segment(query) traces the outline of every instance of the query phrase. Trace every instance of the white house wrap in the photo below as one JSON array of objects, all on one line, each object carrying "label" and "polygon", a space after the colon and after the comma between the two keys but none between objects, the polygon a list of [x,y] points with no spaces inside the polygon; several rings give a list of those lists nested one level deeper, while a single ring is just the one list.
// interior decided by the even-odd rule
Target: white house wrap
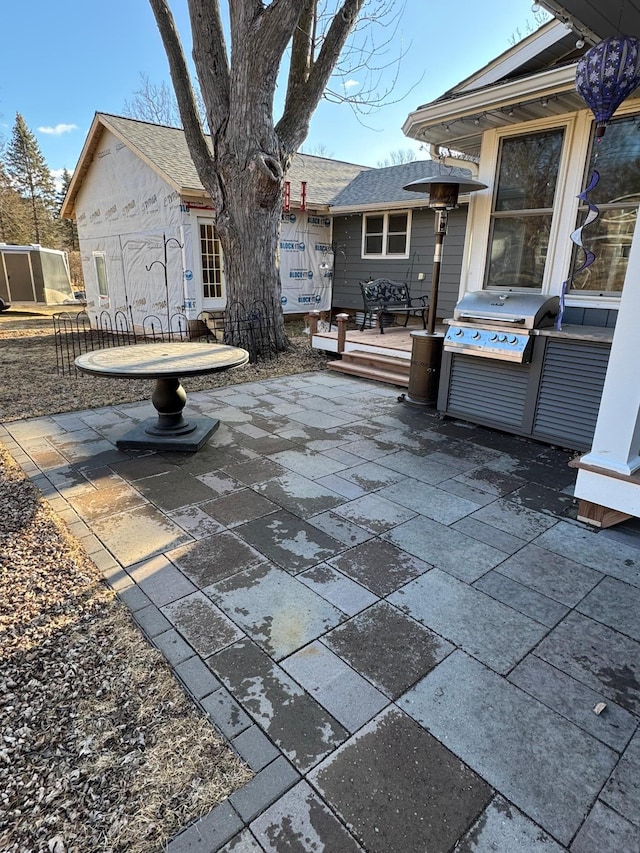
[{"label": "white house wrap", "polygon": [[[227,301],[224,273],[224,262],[214,228],[211,202],[199,180],[181,130],[110,115],[96,114],[63,206],[63,216],[77,221],[89,315],[96,324],[104,311],[113,319],[119,310],[137,327],[150,319],[166,330],[174,314],[183,313],[192,319],[205,310],[223,310]],[[312,308],[330,309],[333,256],[331,252],[331,228],[328,213],[330,200],[360,172],[363,167],[308,155],[295,155],[290,171],[290,209],[283,217],[280,250],[284,313],[303,313]],[[302,182],[306,185],[305,211],[299,210]]]}]

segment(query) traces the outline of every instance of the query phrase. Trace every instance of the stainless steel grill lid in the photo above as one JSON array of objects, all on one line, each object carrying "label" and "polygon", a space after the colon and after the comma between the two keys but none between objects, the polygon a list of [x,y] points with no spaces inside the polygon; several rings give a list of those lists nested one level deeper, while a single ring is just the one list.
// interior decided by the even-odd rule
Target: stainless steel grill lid
[{"label": "stainless steel grill lid", "polygon": [[454,310],[454,321],[482,324],[501,324],[518,327],[522,329],[532,329],[553,325],[559,310],[559,297],[534,293],[475,291],[467,294],[459,301]]}]

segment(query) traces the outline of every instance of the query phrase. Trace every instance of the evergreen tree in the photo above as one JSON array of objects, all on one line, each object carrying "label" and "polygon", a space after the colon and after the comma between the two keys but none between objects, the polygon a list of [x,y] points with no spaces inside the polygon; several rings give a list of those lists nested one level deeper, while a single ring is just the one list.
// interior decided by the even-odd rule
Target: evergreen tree
[{"label": "evergreen tree", "polygon": [[78,249],[77,230],[75,221],[61,218],[60,213],[65,198],[72,178],[71,174],[66,167],[63,170],[60,188],[56,196],[56,215],[59,221],[59,226],[58,231],[59,235],[60,247],[69,251],[74,251]]},{"label": "evergreen tree", "polygon": [[13,187],[4,165],[0,160],[0,242],[20,245],[25,242],[30,242],[31,236],[31,225],[28,218],[28,212],[24,201]]},{"label": "evergreen tree", "polygon": [[33,229],[33,243],[43,243],[52,237],[54,230],[55,188],[52,176],[35,137],[26,124],[21,114],[17,112],[15,123],[5,157],[6,169],[14,188],[30,206]]}]

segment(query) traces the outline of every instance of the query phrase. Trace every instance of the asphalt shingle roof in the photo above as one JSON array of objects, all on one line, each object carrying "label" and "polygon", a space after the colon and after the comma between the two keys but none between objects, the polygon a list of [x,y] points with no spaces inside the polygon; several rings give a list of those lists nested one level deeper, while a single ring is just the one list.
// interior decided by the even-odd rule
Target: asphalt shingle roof
[{"label": "asphalt shingle roof", "polygon": [[331,207],[362,206],[374,204],[405,203],[414,202],[419,198],[418,194],[403,190],[402,187],[412,181],[438,174],[451,174],[468,178],[472,176],[470,170],[457,167],[446,167],[433,160],[424,160],[378,169],[373,169],[361,172],[332,199]]},{"label": "asphalt shingle roof", "polygon": [[[183,130],[114,115],[98,114],[104,124],[114,130],[173,184],[183,189],[203,190],[202,185],[189,153]],[[307,181],[307,205],[312,206],[324,206],[355,177],[368,167],[305,154],[295,154],[287,178],[291,183],[291,200],[295,203],[299,201],[302,181]]]}]

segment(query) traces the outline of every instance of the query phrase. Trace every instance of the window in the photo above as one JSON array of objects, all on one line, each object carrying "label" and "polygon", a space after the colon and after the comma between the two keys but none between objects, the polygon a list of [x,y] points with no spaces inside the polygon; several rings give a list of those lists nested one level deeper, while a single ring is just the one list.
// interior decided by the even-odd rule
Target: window
[{"label": "window", "polygon": [[362,257],[409,257],[411,215],[409,211],[369,215],[363,215],[363,234]]},{"label": "window", "polygon": [[220,243],[215,233],[213,224],[200,221],[199,227],[203,290],[203,295],[205,299],[222,297],[222,281],[223,277],[222,254]]},{"label": "window", "polygon": [[106,264],[106,254],[103,252],[93,252],[97,281],[98,285],[99,303],[102,306],[108,307],[109,302],[108,283]]},{"label": "window", "polygon": [[[570,284],[570,292],[574,295],[584,292],[599,296],[619,296],[623,286],[640,197],[640,116],[636,115],[612,120],[601,143],[596,143],[593,134],[585,176],[584,187],[588,184],[594,168],[600,173],[600,181],[587,198],[600,209],[600,217],[583,230],[582,239],[584,247],[595,254],[596,259],[590,266],[577,274]],[[576,247],[573,257],[572,271],[584,263],[584,253]],[[577,227],[582,225],[588,212],[586,204],[579,208]]]},{"label": "window", "polygon": [[502,139],[500,151],[495,195],[493,202],[485,283],[486,288],[508,287],[541,289],[544,275],[564,132],[561,128]]}]

